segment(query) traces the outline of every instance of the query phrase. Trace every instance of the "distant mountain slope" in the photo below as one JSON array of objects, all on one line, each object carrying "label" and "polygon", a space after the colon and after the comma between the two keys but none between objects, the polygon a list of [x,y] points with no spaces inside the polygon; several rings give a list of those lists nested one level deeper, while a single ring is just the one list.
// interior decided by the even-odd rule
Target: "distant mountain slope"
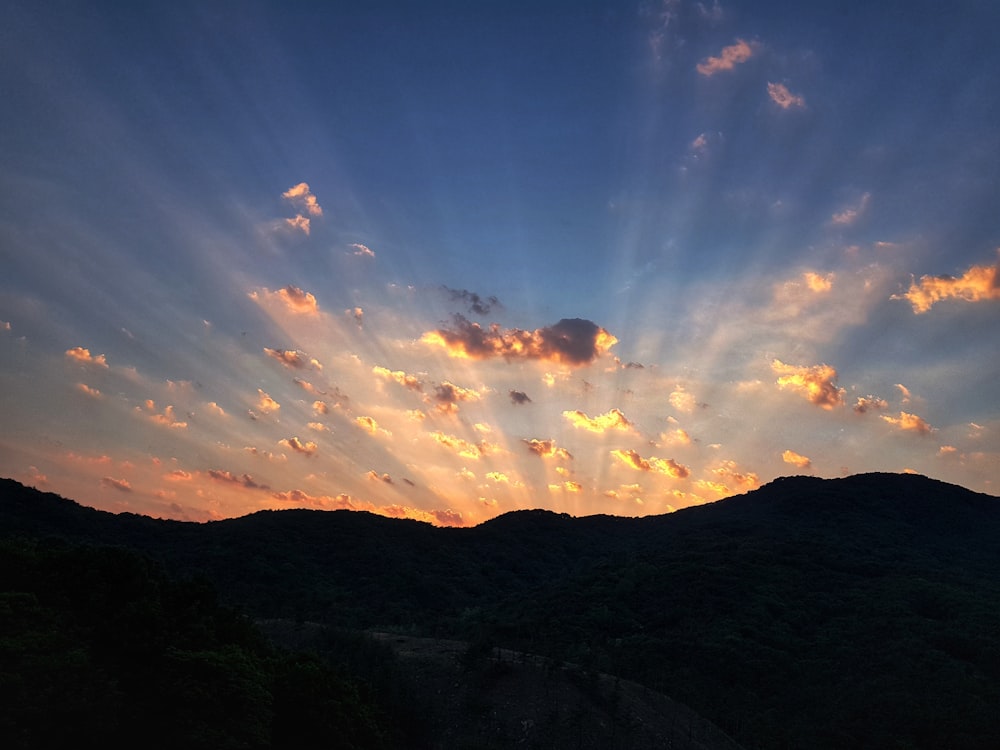
[{"label": "distant mountain slope", "polygon": [[10,482],[0,485],[0,530],[135,546],[177,571],[209,576],[229,600],[258,615],[479,640],[539,653],[636,680],[685,702],[748,746],[830,748],[857,747],[1000,748],[1000,622],[1000,500],[917,475],[870,474],[835,480],[795,477],[778,480],[752,493],[666,515],[639,519],[604,516],[577,518],[537,510],[506,514],[472,529],[444,529],[348,511],[273,511],[202,525],[99,513]]}]

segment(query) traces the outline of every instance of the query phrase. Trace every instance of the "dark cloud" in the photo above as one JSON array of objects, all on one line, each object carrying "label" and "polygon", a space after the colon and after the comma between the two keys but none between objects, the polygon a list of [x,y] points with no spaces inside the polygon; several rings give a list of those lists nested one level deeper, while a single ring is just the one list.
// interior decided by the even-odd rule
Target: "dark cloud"
[{"label": "dark cloud", "polygon": [[254,489],[269,490],[270,488],[266,485],[256,482],[250,475],[245,473],[239,476],[237,476],[228,471],[222,470],[209,470],[208,473],[211,478],[218,481],[231,484],[235,484],[250,489]]},{"label": "dark cloud", "polygon": [[101,484],[106,487],[123,492],[132,492],[132,488],[131,485],[127,479],[118,479],[108,476],[106,476],[101,479]]},{"label": "dark cloud", "polygon": [[532,399],[524,392],[513,390],[509,390],[509,396],[512,403],[516,405],[521,405],[529,403],[532,403]]},{"label": "dark cloud", "polygon": [[458,290],[450,288],[446,286],[442,286],[442,290],[448,295],[451,302],[460,301],[466,304],[470,313],[482,316],[488,315],[493,308],[503,308],[497,297],[492,295],[484,300],[479,294],[466,290]]},{"label": "dark cloud", "polygon": [[451,327],[428,332],[423,335],[422,342],[444,346],[451,356],[475,359],[502,357],[506,359],[533,359],[573,365],[587,365],[616,343],[618,339],[592,321],[577,318],[561,320],[554,325],[530,331],[519,329],[502,330],[497,323],[485,328],[456,314]]}]

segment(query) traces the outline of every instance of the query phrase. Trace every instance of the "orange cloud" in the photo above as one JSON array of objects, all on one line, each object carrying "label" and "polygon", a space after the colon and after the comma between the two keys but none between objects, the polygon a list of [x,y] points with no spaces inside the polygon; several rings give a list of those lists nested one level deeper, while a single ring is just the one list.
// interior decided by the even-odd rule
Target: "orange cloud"
[{"label": "orange cloud", "polygon": [[444,413],[455,413],[458,409],[458,403],[465,402],[478,401],[481,397],[480,393],[476,391],[458,386],[446,381],[434,387],[434,393],[430,400],[434,402],[438,410]]},{"label": "orange cloud", "polygon": [[791,450],[785,450],[782,455],[782,460],[786,463],[796,466],[798,468],[807,468],[811,467],[811,459],[796,452]]},{"label": "orange cloud", "polygon": [[611,450],[611,455],[627,466],[640,471],[658,473],[672,478],[681,479],[688,477],[690,473],[689,468],[678,463],[672,459],[663,459],[655,457],[644,458],[635,450],[630,449],[626,450]]},{"label": "orange cloud", "polygon": [[487,330],[459,315],[455,315],[453,327],[426,332],[421,339],[423,343],[444,347],[451,357],[482,360],[492,358],[539,360],[578,366],[587,365],[618,342],[613,335],[591,321],[580,319],[564,319],[551,326],[530,331],[519,329],[502,330],[498,324],[491,324]]},{"label": "orange cloud", "polygon": [[258,397],[257,408],[264,413],[271,413],[280,410],[280,404],[274,400],[271,396],[261,389],[258,388]]},{"label": "orange cloud", "polygon": [[670,432],[666,432],[661,435],[661,441],[667,445],[688,445],[691,443],[691,439],[689,435],[684,429],[679,428]]},{"label": "orange cloud", "polygon": [[718,57],[708,57],[696,66],[697,71],[703,76],[711,76],[719,72],[732,70],[735,66],[748,60],[753,55],[753,46],[741,39],[737,39],[735,44],[723,48]]},{"label": "orange cloud", "polygon": [[292,229],[301,231],[308,236],[311,231],[311,223],[310,219],[298,213],[294,218],[286,218],[285,221],[286,225]]},{"label": "orange cloud", "polygon": [[417,376],[406,373],[402,371],[390,371],[389,369],[379,366],[373,366],[372,372],[386,380],[392,381],[410,390],[422,392],[423,388],[423,383]]},{"label": "orange cloud", "polygon": [[327,404],[322,401],[318,400],[313,402],[312,409],[313,407],[313,412],[317,415],[327,415],[329,412],[329,408]]},{"label": "orange cloud", "polygon": [[450,509],[427,511],[402,505],[375,506],[372,502],[358,500],[343,492],[335,496],[319,495],[312,495],[297,489],[272,493],[271,497],[278,501],[324,509],[343,509],[367,511],[390,518],[405,518],[420,521],[438,526],[464,526],[464,520],[461,513]]},{"label": "orange cloud", "polygon": [[830,273],[823,275],[810,271],[803,274],[806,285],[811,291],[819,293],[831,291],[835,275],[836,274]]},{"label": "orange cloud", "polygon": [[548,489],[552,492],[557,492],[578,493],[582,491],[582,486],[579,482],[568,480],[560,484],[549,484]]},{"label": "orange cloud", "polygon": [[387,484],[393,484],[392,478],[388,473],[378,474],[375,470],[370,470],[366,473],[366,477],[370,480],[375,481],[380,481]]},{"label": "orange cloud", "polygon": [[[151,399],[147,399],[144,403],[148,418],[155,423],[165,427],[182,429],[187,427],[187,422],[181,421],[177,419],[173,405],[167,405],[161,413],[156,412],[155,402]],[[136,412],[142,413],[142,409],[138,406],[134,408]]]},{"label": "orange cloud", "polygon": [[845,390],[836,386],[837,371],[832,367],[825,364],[811,366],[800,366],[788,365],[775,358],[772,362],[772,370],[779,375],[777,383],[780,388],[792,390],[801,393],[812,403],[828,410],[843,405]]},{"label": "orange cloud", "polygon": [[101,354],[96,356],[92,356],[89,349],[77,346],[70,349],[65,352],[66,357],[76,362],[84,364],[91,364],[102,367],[107,368],[108,366],[105,355]]},{"label": "orange cloud", "polygon": [[[717,490],[721,488],[721,494],[729,494],[736,491],[749,491],[760,486],[759,476],[753,472],[746,472],[739,470],[736,463],[731,460],[725,460],[717,467],[712,469],[712,473],[720,478],[721,482],[706,482],[704,486],[709,486]],[[700,487],[703,482],[698,482]]]},{"label": "orange cloud", "polygon": [[162,476],[163,478],[169,481],[189,481],[194,477],[191,473],[180,469],[176,469]]},{"label": "orange cloud", "polygon": [[129,481],[126,478],[118,479],[108,476],[104,476],[101,480],[102,487],[103,486],[123,492],[132,492],[132,487]]},{"label": "orange cloud", "polygon": [[282,446],[306,456],[310,457],[316,454],[318,447],[316,443],[309,441],[303,441],[296,437],[282,439],[277,443]]},{"label": "orange cloud", "polygon": [[345,314],[353,318],[359,327],[363,325],[364,311],[360,306],[355,306],[357,307],[346,309]]},{"label": "orange cloud", "polygon": [[225,410],[219,405],[215,401],[207,403],[207,407],[210,412],[218,416],[226,416]]},{"label": "orange cloud", "polygon": [[312,430],[320,432],[329,432],[329,427],[324,424],[320,422],[307,422],[307,427]]},{"label": "orange cloud", "polygon": [[527,446],[529,451],[542,458],[553,458],[559,460],[572,460],[573,456],[566,450],[557,446],[554,440],[523,439],[523,441]]},{"label": "orange cloud", "polygon": [[905,386],[901,384],[895,384],[895,387],[899,389],[901,394],[902,403],[906,404],[910,403],[912,396],[910,390]]},{"label": "orange cloud", "polygon": [[282,197],[299,206],[312,216],[322,216],[323,210],[319,205],[316,197],[311,193],[309,185],[303,182],[294,186],[282,194]]},{"label": "orange cloud", "polygon": [[287,367],[294,369],[303,369],[309,366],[321,370],[322,366],[317,360],[310,358],[303,352],[292,350],[282,350],[265,347],[262,349],[268,356],[280,362]]},{"label": "orange cloud", "polygon": [[768,94],[772,101],[782,108],[787,110],[794,107],[801,108],[805,106],[805,101],[803,97],[799,95],[792,94],[787,87],[782,84],[769,82],[767,85]]},{"label": "orange cloud", "polygon": [[80,392],[92,398],[98,399],[103,397],[99,389],[91,387],[83,383],[77,383],[75,387]]},{"label": "orange cloud", "polygon": [[259,302],[263,300],[281,302],[290,312],[307,315],[317,315],[319,311],[318,305],[314,295],[290,284],[284,288],[273,292],[264,287],[260,292],[252,291],[249,295],[251,299]]},{"label": "orange cloud", "polygon": [[575,427],[598,433],[604,433],[611,430],[630,431],[635,427],[618,408],[614,408],[604,414],[591,418],[580,410],[565,411],[561,414]]},{"label": "orange cloud", "polygon": [[451,450],[461,457],[478,460],[481,457],[491,455],[500,451],[499,447],[485,441],[475,444],[458,437],[445,434],[439,431],[431,433],[434,440],[439,444]]},{"label": "orange cloud", "polygon": [[354,419],[356,424],[367,432],[374,436],[380,433],[387,436],[391,436],[391,432],[379,426],[375,419],[369,416],[359,416]]},{"label": "orange cloud", "polygon": [[969,302],[975,302],[1000,299],[1000,266],[973,266],[959,278],[948,276],[922,276],[919,282],[913,282],[906,293],[899,295],[893,295],[891,299],[906,299],[911,303],[914,313],[919,314],[927,312],[938,302],[948,299],[958,299]]},{"label": "orange cloud", "polygon": [[697,407],[697,401],[694,395],[685,391],[682,387],[678,386],[669,396],[669,402],[675,408],[680,411],[690,413]]},{"label": "orange cloud", "polygon": [[899,417],[894,417],[887,415],[882,415],[880,418],[904,431],[912,431],[921,434],[929,434],[934,430],[927,421],[917,415],[901,411]]},{"label": "orange cloud", "polygon": [[866,413],[870,410],[878,410],[887,408],[888,404],[886,400],[874,396],[870,396],[858,397],[855,405],[853,408],[856,413],[862,414]]}]

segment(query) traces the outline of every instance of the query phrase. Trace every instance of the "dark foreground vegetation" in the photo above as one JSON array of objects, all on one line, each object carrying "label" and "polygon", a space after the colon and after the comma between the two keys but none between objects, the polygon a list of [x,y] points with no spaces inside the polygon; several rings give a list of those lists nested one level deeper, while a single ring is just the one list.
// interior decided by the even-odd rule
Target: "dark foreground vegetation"
[{"label": "dark foreground vegetation", "polygon": [[[202,525],[104,513],[0,480],[0,701],[0,733],[21,748],[59,742],[59,733],[185,747],[461,747],[442,743],[442,725],[433,715],[448,698],[421,688],[422,673],[383,642],[356,635],[370,629],[468,642],[454,685],[472,680],[496,690],[500,648],[538,655],[549,665],[573,665],[573,677],[614,720],[619,694],[597,689],[615,679],[640,683],[686,704],[748,748],[1000,748],[1000,500],[914,475],[866,475],[840,480],[789,478],[727,501],[651,518],[571,517],[536,510],[509,514],[472,529],[442,529],[355,512],[279,511]],[[564,737],[565,746],[640,747],[638,735],[610,727],[616,746],[594,734]],[[304,655],[271,645],[317,625],[325,626]],[[247,618],[286,623],[266,640]],[[463,685],[464,712],[479,699]]]}]

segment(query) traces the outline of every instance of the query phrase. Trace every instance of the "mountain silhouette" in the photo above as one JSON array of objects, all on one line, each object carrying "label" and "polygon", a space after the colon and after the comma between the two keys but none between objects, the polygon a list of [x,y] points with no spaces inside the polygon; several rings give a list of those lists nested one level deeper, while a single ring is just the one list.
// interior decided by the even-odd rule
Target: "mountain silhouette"
[{"label": "mountain silhouette", "polygon": [[223,601],[261,619],[457,639],[486,648],[509,648],[640,683],[684,702],[748,747],[1000,748],[1000,503],[1000,499],[914,474],[867,474],[838,479],[786,477],[743,495],[661,516],[638,518],[606,516],[573,517],[541,510],[513,511],[472,528],[445,528],[353,511],[267,510],[236,519],[200,524],[105,513],[5,480],[0,481],[0,530],[4,536],[125,547],[142,553],[178,577],[202,576],[216,586]]}]

